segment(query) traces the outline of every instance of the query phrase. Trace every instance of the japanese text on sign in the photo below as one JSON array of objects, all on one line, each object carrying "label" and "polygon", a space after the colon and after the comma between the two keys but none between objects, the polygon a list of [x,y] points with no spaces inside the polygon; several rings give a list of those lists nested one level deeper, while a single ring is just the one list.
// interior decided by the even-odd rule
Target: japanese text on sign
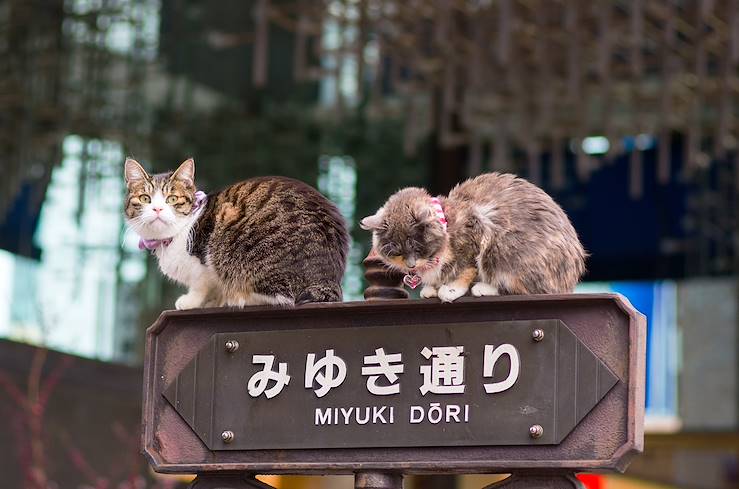
[{"label": "japanese text on sign", "polygon": [[[439,394],[462,394],[465,390],[464,359],[464,346],[435,346],[431,348],[425,347],[419,353],[431,363],[419,367],[424,383],[418,388],[423,396],[428,393]],[[404,374],[404,366],[402,362],[402,353],[386,353],[384,348],[377,348],[374,354],[365,356],[361,372],[363,376],[367,376],[366,388],[370,393],[379,396],[399,394],[401,387],[400,375]],[[308,353],[306,358],[304,384],[305,389],[313,389],[316,396],[321,398],[343,383],[347,374],[347,363],[332,349],[328,349],[320,359],[316,353]],[[263,369],[252,375],[248,382],[248,392],[253,397],[258,397],[264,394],[268,399],[275,397],[288,385],[291,377],[288,373],[288,363],[279,362],[275,371],[275,355],[254,354],[252,358],[253,365],[262,365]],[[518,377],[520,369],[520,358],[517,350],[512,344],[504,344],[497,347],[493,345],[484,345],[483,377],[492,378],[496,362],[505,354],[510,358],[510,367],[508,376],[502,381],[484,384],[485,391],[490,394],[505,391],[514,385]]]}]

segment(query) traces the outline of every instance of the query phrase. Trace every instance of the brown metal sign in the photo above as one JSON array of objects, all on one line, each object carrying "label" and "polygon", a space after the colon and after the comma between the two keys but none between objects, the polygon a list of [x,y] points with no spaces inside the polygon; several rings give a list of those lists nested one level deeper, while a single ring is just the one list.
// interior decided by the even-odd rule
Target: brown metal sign
[{"label": "brown metal sign", "polygon": [[381,326],[227,333],[214,334],[164,391],[164,396],[210,450],[226,450],[558,444],[619,380],[560,320],[529,321],[497,321],[450,324],[385,325]]},{"label": "brown metal sign", "polygon": [[644,334],[644,319],[621,298],[613,295],[481,298],[443,305],[435,301],[403,301],[306,306],[290,310],[261,308],[164,313],[148,332],[144,418],[144,447],[156,470],[168,472],[239,470],[270,472],[348,472],[360,469],[401,470],[406,473],[495,471],[522,468],[621,468],[642,443]]}]

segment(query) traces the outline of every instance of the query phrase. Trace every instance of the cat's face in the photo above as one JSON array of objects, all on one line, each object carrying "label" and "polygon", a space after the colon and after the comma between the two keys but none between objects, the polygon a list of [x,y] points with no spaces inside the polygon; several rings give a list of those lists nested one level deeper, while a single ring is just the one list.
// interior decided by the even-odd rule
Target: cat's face
[{"label": "cat's face", "polygon": [[361,228],[373,231],[373,247],[384,261],[393,267],[405,272],[422,269],[433,259],[441,254],[445,246],[447,238],[445,230],[430,203],[431,198],[425,190],[416,188],[409,188],[400,191],[390,197],[387,203],[374,214],[363,219],[360,223]]},{"label": "cat's face", "polygon": [[176,171],[163,174],[149,175],[137,161],[128,158],[125,163],[125,177],[127,188],[125,211],[128,224],[143,239],[164,239],[173,237],[188,224],[195,200],[194,171],[194,163],[192,159],[184,161]]}]

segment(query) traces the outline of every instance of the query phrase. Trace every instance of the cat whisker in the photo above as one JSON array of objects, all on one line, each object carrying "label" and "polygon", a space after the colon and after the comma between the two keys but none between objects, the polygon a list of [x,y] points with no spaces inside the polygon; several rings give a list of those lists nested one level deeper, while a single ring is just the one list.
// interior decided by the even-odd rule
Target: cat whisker
[{"label": "cat whisker", "polygon": [[134,231],[128,226],[126,226],[126,227],[123,234],[121,238],[120,246],[122,247],[124,246],[129,234],[130,233]]}]

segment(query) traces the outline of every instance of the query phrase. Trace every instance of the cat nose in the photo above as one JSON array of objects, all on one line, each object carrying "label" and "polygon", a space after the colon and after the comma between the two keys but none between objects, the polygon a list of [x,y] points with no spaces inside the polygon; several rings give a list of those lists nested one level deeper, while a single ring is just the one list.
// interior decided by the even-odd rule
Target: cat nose
[{"label": "cat nose", "polygon": [[406,266],[409,268],[414,268],[416,264],[416,262],[415,258],[410,257],[405,259]]},{"label": "cat nose", "polygon": [[163,208],[161,207],[153,207],[152,210],[157,214],[158,214],[163,211]]}]

